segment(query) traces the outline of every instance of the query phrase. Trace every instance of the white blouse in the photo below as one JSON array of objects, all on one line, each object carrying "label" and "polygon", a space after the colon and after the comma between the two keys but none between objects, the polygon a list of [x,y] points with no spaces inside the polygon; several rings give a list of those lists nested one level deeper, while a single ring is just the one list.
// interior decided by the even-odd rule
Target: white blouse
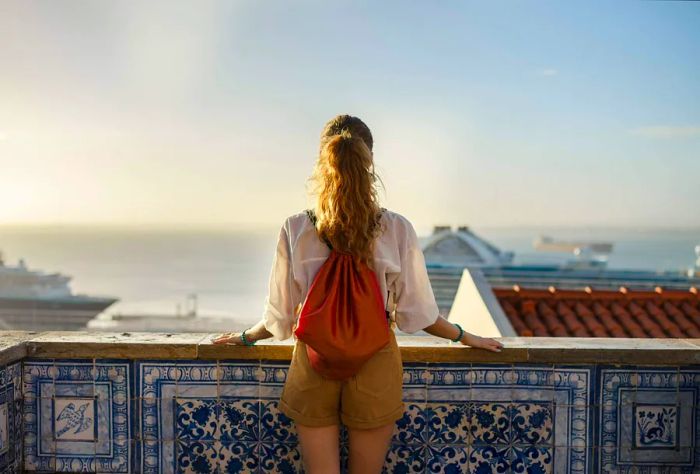
[{"label": "white blouse", "polygon": [[[409,220],[394,211],[384,210],[380,221],[384,230],[377,238],[374,249],[375,270],[384,300],[389,302],[386,308],[391,310],[391,300],[395,305],[396,324],[401,331],[412,334],[432,324],[438,319],[439,311],[428,277],[424,256],[415,231]],[[281,228],[269,280],[269,293],[265,300],[263,318],[265,328],[272,334],[274,339],[282,341],[292,336],[297,316],[295,309],[304,300],[315,275],[330,254],[330,249],[319,237],[306,212],[301,212],[287,218]],[[389,293],[394,296],[390,301]]]}]

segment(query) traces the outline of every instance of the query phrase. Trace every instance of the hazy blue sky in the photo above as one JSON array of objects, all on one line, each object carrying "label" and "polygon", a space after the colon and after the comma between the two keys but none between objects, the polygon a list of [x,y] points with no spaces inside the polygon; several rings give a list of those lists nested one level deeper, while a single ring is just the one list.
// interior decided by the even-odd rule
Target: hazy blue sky
[{"label": "hazy blue sky", "polygon": [[0,223],[58,222],[239,224],[275,224],[306,206],[305,181],[314,162],[321,126],[337,113],[361,116],[375,133],[375,161],[386,185],[384,204],[410,218],[422,230],[438,223],[481,226],[596,225],[699,226],[700,217],[700,3],[690,2],[289,2],[0,1]]}]

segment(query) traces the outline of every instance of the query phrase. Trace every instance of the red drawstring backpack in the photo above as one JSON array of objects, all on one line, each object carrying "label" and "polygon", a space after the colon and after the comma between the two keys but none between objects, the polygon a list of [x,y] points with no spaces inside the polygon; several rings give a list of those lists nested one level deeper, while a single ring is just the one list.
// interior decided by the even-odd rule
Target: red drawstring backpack
[{"label": "red drawstring backpack", "polygon": [[[349,254],[334,250],[328,239],[323,239],[332,252],[314,277],[300,312],[297,326],[294,333],[297,338],[305,343],[309,362],[314,370],[325,377],[336,380],[344,380],[354,375],[369,358],[390,342],[389,313],[384,306],[378,281],[375,272],[367,265]],[[316,217],[313,210],[306,210],[311,221],[316,227]]]}]

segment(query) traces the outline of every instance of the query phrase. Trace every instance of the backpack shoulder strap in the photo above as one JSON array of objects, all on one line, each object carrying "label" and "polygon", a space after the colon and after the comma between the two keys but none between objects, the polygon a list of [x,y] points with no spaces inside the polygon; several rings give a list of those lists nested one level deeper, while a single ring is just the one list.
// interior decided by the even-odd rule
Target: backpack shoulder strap
[{"label": "backpack shoulder strap", "polygon": [[[307,209],[306,212],[307,215],[315,228],[316,228],[317,217],[312,209]],[[326,245],[332,250],[333,248],[329,240],[324,236],[323,235],[323,239]]]}]

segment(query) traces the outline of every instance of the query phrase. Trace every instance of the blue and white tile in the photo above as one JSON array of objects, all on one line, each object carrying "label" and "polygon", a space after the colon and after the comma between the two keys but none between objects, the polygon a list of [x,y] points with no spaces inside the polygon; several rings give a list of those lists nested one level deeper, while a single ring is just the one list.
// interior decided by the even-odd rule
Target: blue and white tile
[{"label": "blue and white tile", "polygon": [[[4,456],[11,452],[11,448],[10,444],[13,439],[12,426],[14,422],[12,419],[13,401],[11,400],[4,399],[3,395],[6,393],[4,389],[0,389],[0,401],[0,460]],[[8,463],[0,461],[0,468]]]},{"label": "blue and white tile", "polygon": [[183,441],[212,441],[221,437],[220,432],[221,427],[218,421],[219,415],[219,409],[218,402],[215,398],[205,399],[196,399],[174,398],[173,403],[175,430],[174,437]]},{"label": "blue and white tile", "polygon": [[[234,460],[233,454],[224,450],[221,441],[205,440],[183,440],[170,443],[165,443],[166,446],[171,444],[174,452],[175,472],[186,474],[195,473],[214,473],[219,471],[220,456],[227,456]],[[235,462],[244,462],[241,457],[236,457]],[[244,453],[235,453],[240,456]]]},{"label": "blue and white tile", "polygon": [[285,383],[288,370],[290,363],[289,361],[261,361],[260,366],[263,375],[259,380],[262,385],[281,386]]},{"label": "blue and white tile", "polygon": [[555,443],[553,434],[554,426],[553,420],[554,412],[554,406],[552,402],[546,401],[536,401],[532,402],[523,402],[513,403],[510,405],[511,417],[510,421],[511,427],[511,439],[514,444],[523,445],[538,445],[551,446]]},{"label": "blue and white tile", "polygon": [[[98,425],[97,416],[97,404],[95,398],[91,398],[75,396],[61,396],[57,395],[53,400],[53,406],[51,410],[53,415],[52,424],[43,424],[41,432],[47,430],[49,434],[53,433],[56,439],[62,441],[83,441],[93,443],[97,438],[97,429]],[[106,420],[108,424],[110,420]]]},{"label": "blue and white tile", "polygon": [[427,445],[424,451],[425,461],[426,466],[425,473],[432,473],[459,474],[467,471],[469,464],[469,451],[466,446],[456,445],[447,445],[437,444],[435,445]]},{"label": "blue and white tile", "polygon": [[271,443],[283,443],[289,445],[294,445],[298,443],[298,437],[294,422],[281,412],[280,412],[277,399],[267,399],[261,401],[260,410],[260,437],[264,442]]},{"label": "blue and white tile", "polygon": [[392,442],[388,450],[382,472],[383,474],[406,473],[421,473],[425,472],[426,466],[426,449],[424,445],[413,445],[393,444]]},{"label": "blue and white tile", "polygon": [[458,403],[428,402],[424,410],[424,415],[426,426],[423,432],[424,441],[429,444],[450,445],[454,444],[465,445],[470,443],[471,411],[472,406],[470,402]]},{"label": "blue and white tile", "polygon": [[217,413],[218,439],[225,442],[234,441],[248,442],[252,443],[261,440],[260,424],[261,400],[253,399],[241,399],[234,398],[230,399],[219,399],[217,406]]},{"label": "blue and white tile", "polygon": [[[591,367],[554,368],[547,366],[477,366],[467,367],[456,364],[445,364],[427,369],[432,372],[427,390],[429,404],[441,404],[444,408],[436,411],[445,413],[444,425],[454,424],[458,431],[466,429],[470,434],[466,441],[472,448],[470,458],[474,458],[473,466],[509,466],[514,462],[520,465],[539,464],[555,472],[584,473],[591,467],[588,447],[592,445],[592,434],[590,429],[591,383]],[[554,446],[581,446],[572,456],[558,460],[554,455]],[[469,417],[464,420],[456,415],[465,405],[469,407]],[[464,438],[457,435],[454,442],[461,443]]]},{"label": "blue and white tile", "polygon": [[[104,472],[132,472],[131,462],[132,452],[128,441],[131,435],[132,412],[129,402],[131,395],[131,365],[130,361],[110,360],[101,360],[97,362],[90,360],[29,360],[24,362],[24,388],[29,393],[25,394],[23,412],[25,424],[24,453],[29,470],[44,471],[58,470],[96,472],[98,468],[95,458],[100,457],[104,461],[100,468]],[[112,465],[116,470],[108,471]]]},{"label": "blue and white tile", "polygon": [[676,368],[638,367],[634,368],[602,368],[600,372],[600,399],[599,430],[600,448],[598,463],[601,469],[611,473],[650,472],[661,472],[667,469],[676,469],[682,472],[699,469],[697,450],[699,444],[698,423],[700,419],[698,409],[700,386],[700,370],[680,370]]},{"label": "blue and white tile", "polygon": [[477,445],[468,447],[468,471],[463,472],[482,474],[501,473],[512,472],[511,465],[513,458],[513,454],[512,450],[509,446],[501,445]]},{"label": "blue and white tile", "polygon": [[[123,472],[129,465],[134,466],[135,465],[133,457],[135,456],[134,441],[130,439],[121,437],[116,439],[111,439],[110,444],[116,447],[118,452],[117,456],[104,456],[99,454],[100,449],[98,447],[96,442],[96,448],[95,465],[97,473],[108,473]],[[132,458],[130,459],[125,453],[132,453]]]},{"label": "blue and white tile", "polygon": [[470,409],[470,424],[469,429],[470,433],[469,444],[480,446],[498,444],[506,444],[510,442],[511,424],[511,411],[509,401],[495,402],[484,402],[474,402]]},{"label": "blue and white tile", "polygon": [[[201,416],[205,407],[211,407],[216,412],[218,385],[217,362],[200,363],[194,362],[199,370],[187,372],[191,377],[188,383],[184,383],[182,373],[175,362],[156,360],[155,361],[135,361],[136,387],[140,402],[140,430],[143,441],[140,459],[140,470],[145,473],[174,472],[177,461],[175,443],[178,438],[178,427],[181,428],[184,441],[188,441],[187,415]],[[201,432],[204,421],[199,418],[193,429],[192,440],[202,437],[206,438],[206,434]],[[186,405],[189,398],[193,403],[206,402],[197,406],[201,411],[194,412],[195,406]],[[216,417],[217,414],[207,413],[205,418]],[[188,415],[187,408],[192,409]],[[212,433],[210,440],[215,439]]]},{"label": "blue and white tile", "polygon": [[12,387],[14,394],[14,398],[17,400],[21,400],[23,397],[22,388],[23,390],[22,379],[22,361],[18,361],[5,366],[5,372],[6,384]]},{"label": "blue and white tile", "polygon": [[411,446],[421,445],[425,444],[425,435],[427,431],[426,403],[417,403],[406,401],[403,417],[396,421],[391,443],[398,445]]},{"label": "blue and white tile", "polygon": [[[261,473],[273,473],[290,474],[304,471],[300,448],[297,444],[277,443],[262,443],[260,446],[259,456]],[[221,471],[224,472],[233,472],[231,471]]]},{"label": "blue and white tile", "polygon": [[220,460],[217,469],[223,472],[234,472],[240,468],[243,472],[256,471],[258,464],[263,466],[263,472],[272,471],[289,472],[290,467],[301,465],[294,425],[278,408],[278,401],[287,370],[282,364],[232,361],[206,362],[192,361],[193,370],[170,370],[166,361],[137,362],[140,393],[153,393],[152,399],[142,399],[143,418],[141,422],[144,435],[154,442],[144,447],[141,465],[144,472],[186,472],[195,462],[205,466],[214,459]]},{"label": "blue and white tile", "polygon": [[402,385],[403,393],[402,397],[405,402],[421,403],[427,401],[427,383],[428,379],[431,375],[425,364],[415,363],[403,363],[403,383]]},{"label": "blue and white tile", "polygon": [[20,449],[21,445],[19,438],[21,435],[21,398],[17,398],[17,393],[21,393],[21,379],[17,378],[18,366],[16,363],[9,366],[0,367],[0,470],[9,470],[21,457]]}]

